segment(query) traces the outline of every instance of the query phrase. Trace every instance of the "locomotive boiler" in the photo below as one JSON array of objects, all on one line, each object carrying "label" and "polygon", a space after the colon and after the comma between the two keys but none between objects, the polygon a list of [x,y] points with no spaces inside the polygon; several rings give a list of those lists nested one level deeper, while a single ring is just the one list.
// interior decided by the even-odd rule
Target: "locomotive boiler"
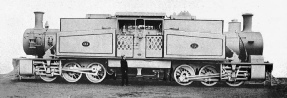
[{"label": "locomotive boiler", "polygon": [[200,81],[203,85],[212,86],[221,81],[231,86],[238,86],[242,84],[246,81],[258,81],[263,82],[267,80],[267,75],[271,73],[273,67],[273,63],[265,62],[263,56],[263,40],[260,32],[252,32],[252,18],[253,14],[249,13],[243,14],[243,30],[241,30],[241,22],[234,20],[228,24],[228,32],[223,32],[224,20],[202,20],[198,19],[186,12],[180,12],[178,15],[174,14],[167,18],[165,13],[145,12],[118,12],[113,16],[109,14],[87,14],[85,18],[60,18],[60,29],[50,29],[47,23],[43,28],[43,16],[44,12],[35,12],[35,27],[25,31],[23,38],[23,48],[26,54],[35,56],[35,58],[17,58],[13,59],[14,68],[17,72],[20,79],[34,79],[38,77],[47,82],[51,82],[61,77],[68,82],[76,82],[84,76],[92,83],[100,83],[108,76],[114,76],[115,79],[122,74],[119,69],[120,65],[120,59],[122,55],[126,55],[129,68],[129,77],[135,77],[154,79],[159,79],[174,80],[181,85],[188,85],[195,81]]}]

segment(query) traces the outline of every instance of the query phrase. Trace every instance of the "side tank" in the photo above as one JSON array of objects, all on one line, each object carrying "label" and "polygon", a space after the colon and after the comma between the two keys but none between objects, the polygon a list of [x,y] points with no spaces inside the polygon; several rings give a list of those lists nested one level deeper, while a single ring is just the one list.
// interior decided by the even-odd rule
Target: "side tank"
[{"label": "side tank", "polygon": [[37,58],[42,58],[45,53],[48,49],[51,49],[52,54],[55,47],[56,41],[56,33],[60,31],[57,29],[49,29],[48,23],[47,22],[44,29],[43,26],[43,16],[44,12],[34,12],[35,16],[35,27],[30,29],[26,29],[23,36],[23,48],[26,54],[29,55],[33,55],[39,57]]}]

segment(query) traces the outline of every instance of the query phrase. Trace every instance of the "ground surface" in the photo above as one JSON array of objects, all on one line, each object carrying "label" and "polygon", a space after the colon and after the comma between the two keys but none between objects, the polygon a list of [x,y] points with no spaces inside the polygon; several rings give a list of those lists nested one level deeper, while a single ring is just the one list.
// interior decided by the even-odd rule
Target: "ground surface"
[{"label": "ground surface", "polygon": [[192,85],[188,86],[181,86],[175,83],[174,81],[170,82],[154,80],[142,80],[132,79],[129,86],[120,86],[120,80],[106,80],[99,84],[94,84],[84,81],[76,83],[68,83],[62,80],[58,80],[57,82],[49,83],[44,82],[40,80],[22,80],[20,81],[14,78],[14,76],[4,75],[0,75],[0,98],[63,98],[94,98],[117,97],[144,97],[151,98],[149,97],[164,98],[168,97],[200,98],[216,98],[220,97],[229,98],[274,98],[284,97],[286,89],[286,85],[269,86],[257,85],[244,85],[240,87],[231,87],[227,86],[223,83],[218,84],[213,87],[206,87],[197,82],[192,83]]}]

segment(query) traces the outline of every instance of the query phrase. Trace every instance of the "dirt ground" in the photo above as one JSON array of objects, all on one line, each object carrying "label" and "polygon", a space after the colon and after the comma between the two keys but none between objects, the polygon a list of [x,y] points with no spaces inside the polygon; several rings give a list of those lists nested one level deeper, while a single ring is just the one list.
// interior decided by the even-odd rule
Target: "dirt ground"
[{"label": "dirt ground", "polygon": [[130,86],[120,86],[120,80],[105,80],[101,83],[97,84],[90,83],[83,80],[76,83],[68,83],[61,79],[59,79],[55,82],[49,83],[44,82],[41,80],[21,80],[15,79],[14,75],[0,75],[0,98],[102,98],[111,97],[115,98],[120,97],[131,97],[160,98],[164,98],[168,97],[171,98],[175,97],[194,98],[231,98],[275,98],[286,97],[287,92],[286,85],[269,86],[259,85],[245,85],[238,87],[229,87],[224,83],[220,83],[212,87],[208,87],[202,86],[199,82],[195,82],[188,86],[181,86],[173,81],[167,82],[168,81],[150,80],[145,80],[131,79]]}]

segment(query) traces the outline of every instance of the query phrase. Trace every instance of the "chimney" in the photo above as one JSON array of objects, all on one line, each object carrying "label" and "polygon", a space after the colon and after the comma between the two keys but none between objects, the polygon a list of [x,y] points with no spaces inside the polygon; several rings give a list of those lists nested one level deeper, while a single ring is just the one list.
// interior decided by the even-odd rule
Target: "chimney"
[{"label": "chimney", "polygon": [[33,28],[38,29],[43,29],[43,16],[44,12],[34,12],[35,16],[35,27]]},{"label": "chimney", "polygon": [[243,31],[241,32],[252,32],[252,18],[253,14],[251,13],[246,13],[242,15],[243,17]]}]

